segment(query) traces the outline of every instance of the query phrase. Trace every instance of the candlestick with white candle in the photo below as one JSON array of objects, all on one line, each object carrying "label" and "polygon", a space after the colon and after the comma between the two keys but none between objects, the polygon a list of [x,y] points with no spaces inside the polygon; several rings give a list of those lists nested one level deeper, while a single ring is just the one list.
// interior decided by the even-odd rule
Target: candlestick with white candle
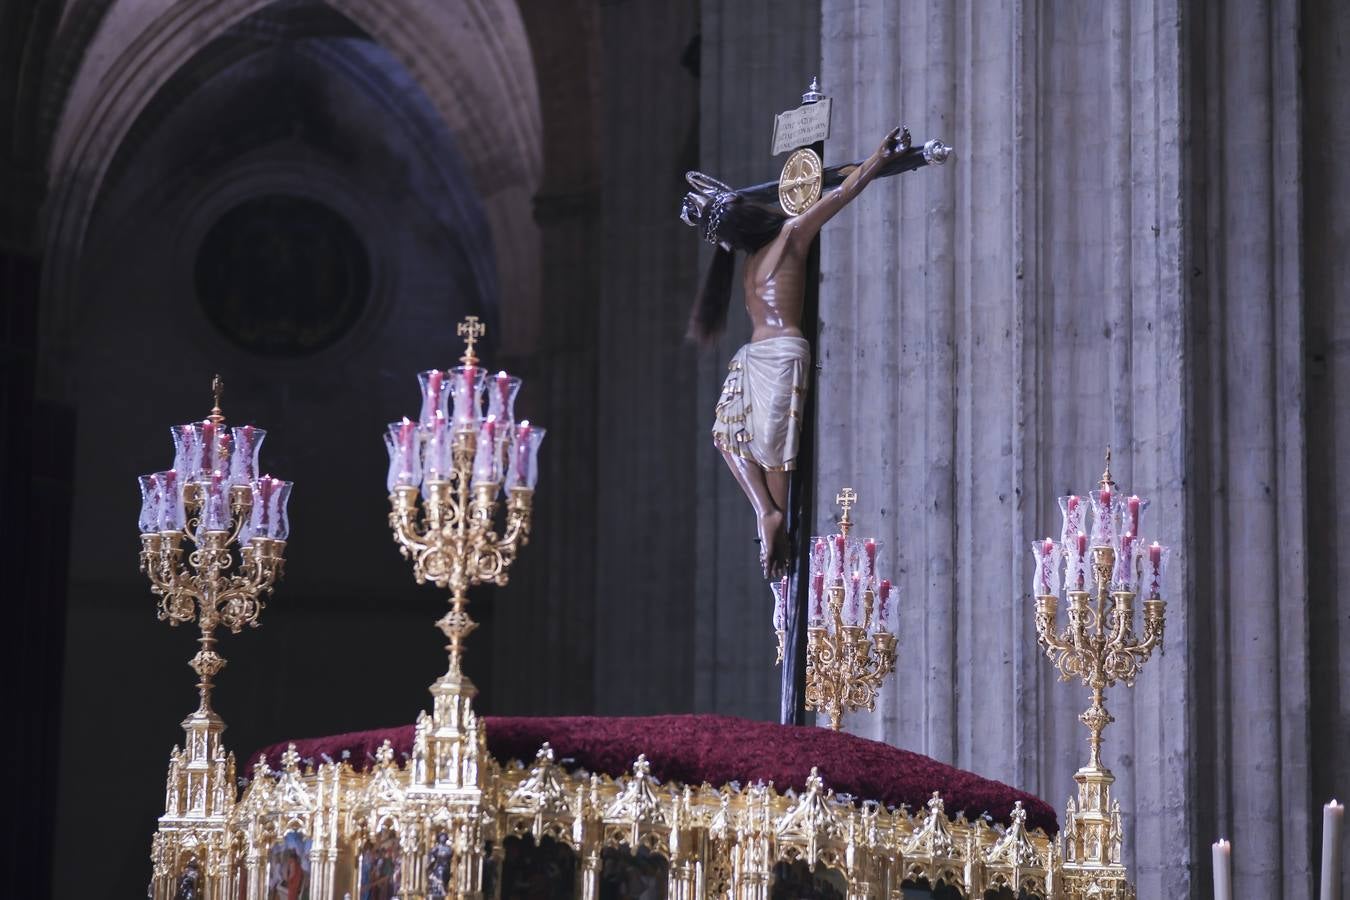
[{"label": "candlestick with white candle", "polygon": [[1338,900],[1341,896],[1341,869],[1340,865],[1341,849],[1341,839],[1344,811],[1344,806],[1333,799],[1323,807],[1323,839],[1320,900]]},{"label": "candlestick with white candle", "polygon": [[1225,839],[1221,839],[1212,845],[1213,876],[1214,884],[1214,900],[1232,900],[1231,873],[1231,843]]}]

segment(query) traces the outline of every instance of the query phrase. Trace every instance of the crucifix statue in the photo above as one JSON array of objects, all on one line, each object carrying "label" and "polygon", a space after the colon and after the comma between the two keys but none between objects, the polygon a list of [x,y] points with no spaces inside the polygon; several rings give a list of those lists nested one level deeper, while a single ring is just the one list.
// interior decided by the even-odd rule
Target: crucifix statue
[{"label": "crucifix statue", "polygon": [[745,303],[752,325],[751,340],[734,355],[715,412],[713,440],[754,508],[758,522],[761,567],[766,579],[784,576],[791,558],[786,529],[788,472],[795,468],[811,349],[801,329],[808,255],[820,229],[872,181],[884,165],[909,148],[908,136],[899,126],[888,133],[874,153],[854,169],[841,184],[796,215],[765,207],[696,172],[688,178],[695,190],[686,197],[685,221],[698,225],[705,240],[716,245],[713,261],[691,316],[690,334],[704,343],[717,337],[725,326],[736,252],[746,254],[742,278]]},{"label": "crucifix statue", "polygon": [[[789,483],[806,435],[808,377],[817,328],[815,306],[817,237],[821,228],[876,178],[944,161],[950,149],[939,141],[930,141],[920,150],[912,147],[909,132],[901,126],[889,131],[868,159],[827,169],[817,150],[828,135],[829,105],[814,78],[801,107],[777,117],[774,153],[795,147],[777,181],[738,190],[697,171],[686,175],[692,190],[685,196],[680,217],[716,249],[690,317],[689,335],[706,346],[725,330],[737,252],[745,255],[741,286],[752,329],[749,342],[735,353],[715,409],[711,438],[753,507],[757,522],[761,570],[768,580],[789,576],[800,535],[788,531],[810,516],[809,501],[789,499]],[[792,642],[802,646],[785,659],[784,718],[788,719],[788,683],[801,681],[805,638]],[[803,632],[800,611],[805,605],[804,578],[799,578],[789,632]],[[793,494],[809,493],[812,472],[797,475]]]}]

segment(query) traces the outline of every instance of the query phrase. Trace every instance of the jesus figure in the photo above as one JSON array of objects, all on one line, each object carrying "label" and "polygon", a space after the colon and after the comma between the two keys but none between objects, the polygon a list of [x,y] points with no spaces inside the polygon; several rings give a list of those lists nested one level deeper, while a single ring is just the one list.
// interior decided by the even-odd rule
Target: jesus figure
[{"label": "jesus figure", "polygon": [[790,218],[778,209],[761,206],[702,173],[689,173],[688,182],[696,189],[685,196],[681,218],[717,248],[692,312],[689,335],[706,346],[725,329],[736,251],[747,254],[742,278],[746,308],[753,327],[750,341],[734,355],[715,412],[712,439],[755,510],[758,522],[761,568],[766,578],[776,579],[786,574],[790,555],[786,530],[786,510],[789,472],[795,467],[811,349],[801,329],[808,253],[822,226],[860,193],[885,164],[909,148],[908,133],[896,127],[871,156],[853,170],[842,183],[800,214]]}]

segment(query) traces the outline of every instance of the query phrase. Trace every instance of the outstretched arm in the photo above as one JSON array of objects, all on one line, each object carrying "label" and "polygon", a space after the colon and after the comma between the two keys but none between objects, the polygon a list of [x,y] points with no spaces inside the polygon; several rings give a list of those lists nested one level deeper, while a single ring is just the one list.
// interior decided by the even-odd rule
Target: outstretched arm
[{"label": "outstretched arm", "polygon": [[789,241],[794,252],[805,253],[825,223],[862,192],[864,187],[875,178],[884,165],[908,148],[908,134],[901,126],[888,133],[877,150],[860,165],[853,169],[839,186],[823,196],[806,211],[793,219],[789,225]]}]

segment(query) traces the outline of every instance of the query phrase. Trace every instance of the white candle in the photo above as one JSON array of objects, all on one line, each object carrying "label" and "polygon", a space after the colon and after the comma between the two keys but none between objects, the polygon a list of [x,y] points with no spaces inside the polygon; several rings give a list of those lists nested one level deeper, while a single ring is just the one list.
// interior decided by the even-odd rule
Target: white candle
[{"label": "white candle", "polygon": [[1344,806],[1334,799],[1324,806],[1321,888],[1320,900],[1337,900],[1341,897],[1340,884],[1340,849]]},{"label": "white candle", "polygon": [[1221,839],[1212,846],[1214,884],[1214,894],[1215,900],[1232,900],[1231,877],[1231,843],[1225,839]]}]

